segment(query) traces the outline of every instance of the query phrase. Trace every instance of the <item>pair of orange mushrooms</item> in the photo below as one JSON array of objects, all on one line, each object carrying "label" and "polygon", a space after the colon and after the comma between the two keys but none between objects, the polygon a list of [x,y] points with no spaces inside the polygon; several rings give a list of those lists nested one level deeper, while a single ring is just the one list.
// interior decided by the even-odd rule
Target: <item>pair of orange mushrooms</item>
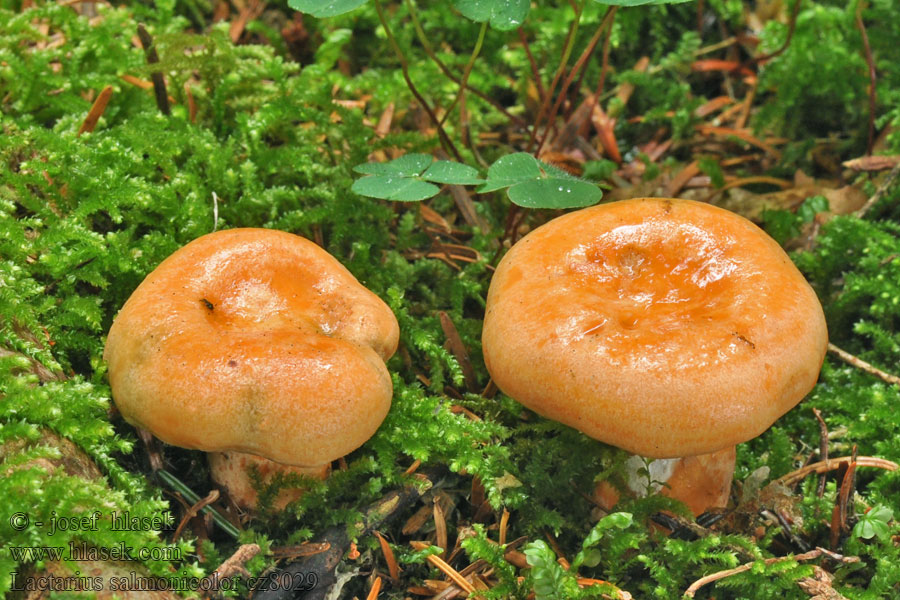
[{"label": "pair of orange mushrooms", "polygon": [[[630,462],[632,494],[648,493],[648,481],[636,474],[649,456],[651,479],[667,483],[662,492],[685,502],[695,514],[727,503],[737,444],[757,436],[802,399],[815,383],[828,345],[825,319],[816,295],[778,244],[745,218],[706,204],[674,199],[638,199],[595,206],[558,217],[526,236],[500,261],[489,288],[482,346],[487,368],[500,389],[534,411],[636,455]],[[210,452],[212,476],[241,506],[252,507],[258,499],[246,468],[253,463],[260,478],[285,469],[325,478],[331,462],[361,446],[375,432],[389,410],[393,387],[385,363],[398,345],[398,323],[389,308],[325,251],[303,237],[272,230],[234,229],[202,236],[171,255],[139,286],[113,322],[105,350],[113,396],[125,419],[173,445]],[[601,484],[596,492],[600,503],[614,504],[619,492]],[[297,495],[282,495],[275,505],[282,507]]]}]

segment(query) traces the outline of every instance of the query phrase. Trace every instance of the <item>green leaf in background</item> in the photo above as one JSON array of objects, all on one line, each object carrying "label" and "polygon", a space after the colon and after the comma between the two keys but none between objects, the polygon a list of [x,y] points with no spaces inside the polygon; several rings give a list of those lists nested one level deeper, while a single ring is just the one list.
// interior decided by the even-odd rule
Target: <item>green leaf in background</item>
[{"label": "green leaf in background", "polygon": [[474,168],[464,164],[451,161],[441,160],[432,164],[422,175],[423,179],[433,182],[445,184],[466,185],[476,185],[485,182],[479,176],[478,171]]},{"label": "green leaf in background", "polygon": [[353,168],[355,172],[363,174],[408,177],[421,175],[424,170],[435,161],[431,155],[418,153],[412,153],[404,155],[387,163],[379,163],[373,162],[361,164]]},{"label": "green leaf in background", "polygon": [[524,551],[527,562],[532,568],[531,572],[534,580],[534,588],[536,600],[554,600],[565,597],[566,580],[572,577],[556,562],[556,556],[551,548],[542,540],[537,540],[526,545]]},{"label": "green leaf in background", "polygon": [[711,182],[715,188],[722,188],[725,184],[724,174],[717,159],[710,157],[700,158],[698,163],[699,169],[705,174],[710,177]]},{"label": "green leaf in background", "polygon": [[486,193],[514,185],[518,183],[542,177],[541,163],[530,154],[522,152],[505,156],[499,159],[489,167],[487,181],[477,192]]},{"label": "green leaf in background", "polygon": [[595,566],[600,563],[601,557],[599,551],[594,548],[601,540],[606,532],[612,529],[627,529],[633,522],[633,517],[632,513],[622,512],[615,512],[604,517],[595,525],[582,544],[582,550],[577,554],[572,563],[572,569],[577,570],[579,566],[583,565],[589,567]]},{"label": "green leaf in background", "polygon": [[546,178],[523,182],[510,187],[508,191],[508,196],[513,203],[526,208],[560,209],[585,207],[595,204],[601,200],[602,192],[600,188],[593,184],[575,179],[553,178]]},{"label": "green leaf in background", "polygon": [[476,22],[490,21],[491,28],[501,31],[506,31],[514,29],[522,25],[529,12],[530,0],[455,0],[454,5],[464,16]]},{"label": "green leaf in background", "polygon": [[816,213],[825,212],[829,210],[829,203],[826,197],[821,195],[816,195],[806,199],[797,210],[797,214],[804,223],[810,223],[815,219]]},{"label": "green leaf in background", "polygon": [[309,14],[317,18],[321,18],[337,16],[351,11],[365,4],[368,0],[288,0],[288,5],[295,10],[300,12]]},{"label": "green leaf in background", "polygon": [[693,0],[593,0],[596,2],[603,5],[612,6],[631,7],[635,6],[648,5],[677,4],[688,2]]},{"label": "green leaf in background", "polygon": [[434,196],[440,192],[440,188],[436,185],[412,178],[387,175],[371,175],[355,181],[350,189],[354,192],[364,196],[388,200],[409,202],[425,200]]},{"label": "green leaf in background", "polygon": [[876,505],[864,515],[859,520],[853,529],[854,535],[859,538],[868,539],[875,537],[882,539],[886,538],[890,533],[889,523],[893,518],[893,511],[888,507],[881,505]]},{"label": "green leaf in background", "polygon": [[445,160],[435,161],[431,155],[419,153],[410,153],[386,163],[365,163],[354,167],[354,171],[368,176],[355,181],[351,189],[358,194],[370,197],[398,201],[419,201],[435,196],[440,192],[440,188],[432,183],[464,185],[473,185],[483,183],[476,169],[460,163]]},{"label": "green leaf in background", "polygon": [[601,181],[608,178],[617,170],[618,166],[615,162],[604,159],[597,161],[588,161],[583,166],[583,177],[590,180],[597,181]]}]

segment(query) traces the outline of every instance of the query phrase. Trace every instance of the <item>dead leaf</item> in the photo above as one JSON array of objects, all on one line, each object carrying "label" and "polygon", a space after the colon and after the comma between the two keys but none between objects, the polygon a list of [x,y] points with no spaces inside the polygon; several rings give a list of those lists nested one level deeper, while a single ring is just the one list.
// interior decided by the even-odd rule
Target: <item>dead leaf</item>
[{"label": "dead leaf", "polygon": [[891,169],[900,164],[900,155],[885,156],[884,154],[877,156],[866,156],[845,161],[842,163],[844,167],[857,171],[878,171]]}]

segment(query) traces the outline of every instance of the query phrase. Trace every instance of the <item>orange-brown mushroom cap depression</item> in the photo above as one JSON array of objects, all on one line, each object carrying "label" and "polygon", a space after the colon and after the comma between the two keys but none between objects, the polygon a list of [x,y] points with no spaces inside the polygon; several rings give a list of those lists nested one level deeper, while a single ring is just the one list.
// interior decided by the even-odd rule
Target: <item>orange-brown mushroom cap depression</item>
[{"label": "orange-brown mushroom cap depression", "polygon": [[377,296],[362,286],[338,261],[309,240],[284,232],[260,229],[233,229],[205,235],[172,254],[140,284],[115,318],[105,348],[113,397],[126,421],[149,430],[165,442],[185,448],[248,453],[293,466],[322,466],[356,449],[373,435],[389,410],[393,387],[384,361],[396,351],[399,326],[392,312]]},{"label": "orange-brown mushroom cap depression", "polygon": [[508,395],[542,415],[575,428],[596,439],[641,455],[660,459],[712,453],[757,436],[802,399],[815,384],[827,348],[827,332],[823,312],[816,295],[781,247],[753,223],[729,211],[693,201],[649,198],[610,203],[570,213],[539,227],[516,244],[499,263],[489,289],[483,335],[484,358],[495,383]]}]

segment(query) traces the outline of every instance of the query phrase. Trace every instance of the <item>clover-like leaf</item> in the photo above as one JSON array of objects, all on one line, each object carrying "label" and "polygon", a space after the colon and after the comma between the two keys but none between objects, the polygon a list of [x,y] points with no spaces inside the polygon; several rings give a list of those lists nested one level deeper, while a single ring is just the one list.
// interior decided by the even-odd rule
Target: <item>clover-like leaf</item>
[{"label": "clover-like leaf", "polygon": [[527,17],[530,7],[530,0],[455,0],[454,5],[464,16],[476,22],[482,22],[489,21],[492,28],[501,31],[506,31],[514,29],[522,25]]},{"label": "clover-like leaf", "polygon": [[368,176],[355,181],[351,189],[361,195],[395,201],[420,201],[437,195],[441,189],[433,183],[445,184],[470,185],[483,183],[476,169],[460,163],[444,160],[436,161],[431,155],[419,153],[410,153],[386,163],[365,163],[354,167],[354,171]]},{"label": "clover-like leaf", "polygon": [[864,539],[869,539],[876,537],[883,539],[887,537],[890,533],[889,523],[893,518],[893,511],[888,507],[881,505],[876,505],[859,519],[853,529],[853,533],[858,537]]},{"label": "clover-like leaf", "polygon": [[632,6],[650,5],[675,4],[688,2],[693,0],[596,0],[594,1],[600,4],[609,6],[634,7]]},{"label": "clover-like leaf", "polygon": [[538,179],[517,184],[509,188],[508,195],[513,203],[526,208],[560,209],[585,207],[595,204],[601,200],[602,192],[600,188],[593,184],[577,180],[554,178]]},{"label": "clover-like leaf", "polygon": [[361,164],[353,168],[355,172],[363,174],[393,176],[404,177],[419,176],[435,161],[431,155],[419,153],[410,153],[386,163],[381,163],[373,162]]},{"label": "clover-like leaf", "polygon": [[321,18],[337,16],[351,11],[365,4],[368,0],[288,0],[288,5],[295,10],[300,12],[309,14],[317,18]]},{"label": "clover-like leaf", "polygon": [[388,200],[410,202],[425,200],[434,196],[440,192],[440,188],[433,184],[412,178],[395,175],[372,175],[356,180],[350,189],[355,193],[365,196]]},{"label": "clover-like leaf", "polygon": [[602,191],[598,186],[580,179],[556,167],[540,162],[528,153],[516,153],[501,158],[489,167],[487,180],[478,190],[480,194],[508,187],[507,195],[513,203],[526,208],[539,208],[560,209],[585,207],[599,202],[602,197]]},{"label": "clover-like leaf", "polygon": [[479,176],[478,171],[474,168],[464,164],[456,162],[443,160],[439,160],[431,165],[422,175],[422,178],[428,181],[444,184],[465,185],[476,185],[485,182]]},{"label": "clover-like leaf", "polygon": [[478,193],[486,193],[514,185],[523,182],[542,177],[541,163],[529,153],[515,153],[502,157],[489,167],[486,182],[478,189]]}]

